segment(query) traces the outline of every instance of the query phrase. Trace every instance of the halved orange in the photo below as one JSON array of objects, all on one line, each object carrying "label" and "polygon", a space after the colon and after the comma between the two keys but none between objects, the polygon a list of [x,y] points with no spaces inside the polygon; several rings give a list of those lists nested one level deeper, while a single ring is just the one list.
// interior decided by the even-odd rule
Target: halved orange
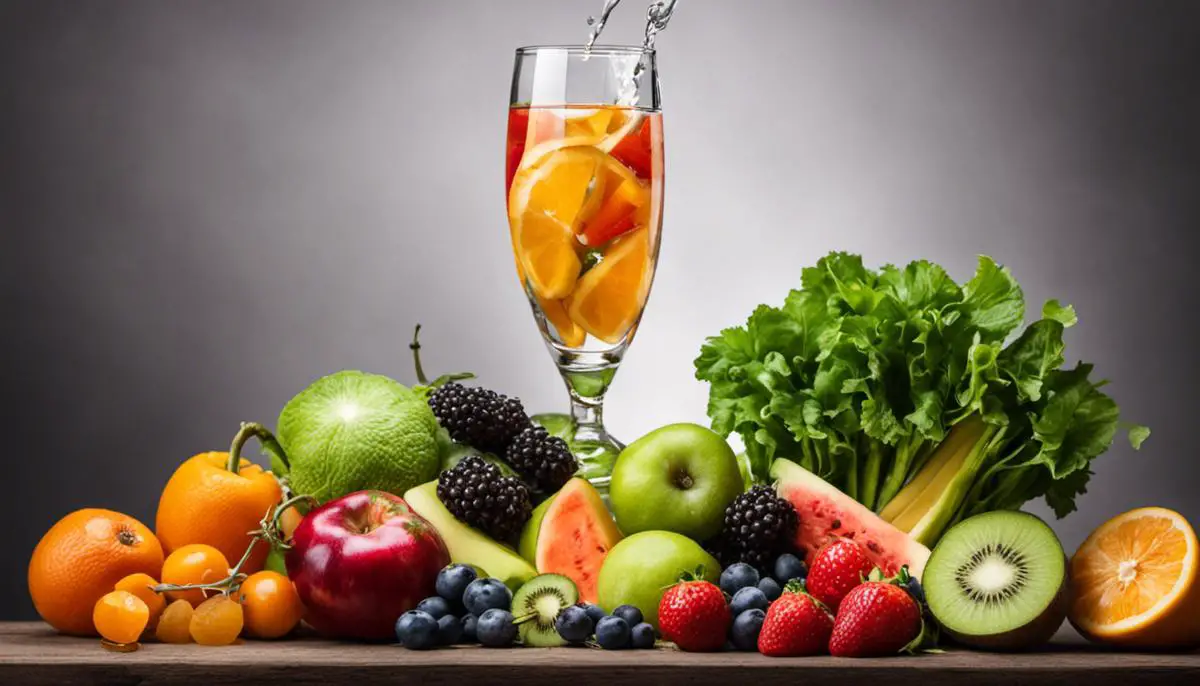
[{"label": "halved orange", "polygon": [[631,329],[640,315],[648,293],[651,276],[650,249],[650,234],[648,229],[642,228],[614,242],[606,252],[600,264],[590,270],[580,278],[574,292],[566,302],[568,315],[588,333],[610,344],[618,343]]},{"label": "halved orange", "polygon": [[1197,536],[1189,523],[1179,513],[1161,507],[1146,507],[1124,513],[1104,523],[1085,540],[1071,560],[1072,598],[1069,615],[1071,623],[1090,640],[1119,645],[1161,648],[1200,645],[1200,591]]}]

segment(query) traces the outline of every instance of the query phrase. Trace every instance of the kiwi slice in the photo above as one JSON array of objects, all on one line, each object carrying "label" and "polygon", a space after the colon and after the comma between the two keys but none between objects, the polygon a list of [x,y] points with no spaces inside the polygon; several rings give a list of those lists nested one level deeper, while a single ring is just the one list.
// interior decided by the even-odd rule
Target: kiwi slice
[{"label": "kiwi slice", "polygon": [[1066,556],[1053,530],[1038,517],[1022,512],[996,511],[971,517],[950,529],[940,540],[924,569],[922,581],[930,611],[945,631],[963,645],[994,650],[1020,650],[1035,647],[1048,641],[1063,622],[1067,607],[1067,575]]},{"label": "kiwi slice", "polygon": [[576,585],[570,578],[557,574],[541,574],[524,583],[512,597],[512,614],[519,627],[520,637],[525,645],[537,647],[553,647],[565,645],[566,641],[559,636],[555,626],[555,621],[562,610],[577,603],[579,599]]}]

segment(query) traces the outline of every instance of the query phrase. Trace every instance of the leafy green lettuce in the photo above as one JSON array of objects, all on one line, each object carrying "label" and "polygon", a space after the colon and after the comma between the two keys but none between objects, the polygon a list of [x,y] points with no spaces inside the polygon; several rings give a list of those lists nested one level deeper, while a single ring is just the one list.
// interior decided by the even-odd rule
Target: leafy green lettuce
[{"label": "leafy green lettuce", "polygon": [[[965,516],[996,509],[1013,509],[1042,496],[1061,518],[1073,510],[1075,496],[1085,491],[1092,461],[1109,447],[1118,429],[1118,407],[1090,377],[1090,364],[1065,369],[1063,331],[1076,323],[1075,310],[1052,299],[1044,305],[1039,319],[1020,331],[1026,313],[1023,292],[1009,271],[987,257],[981,257],[974,277],[960,286],[940,266],[924,260],[869,271],[859,256],[834,252],[802,271],[801,288],[790,292],[781,307],[759,306],[744,324],[707,339],[695,363],[697,378],[710,383],[708,411],[715,432],[741,435],[755,478],[765,480],[774,458],[787,457],[819,475],[869,507],[882,510],[956,431],[972,417],[970,439],[976,442],[947,521],[933,535]],[[1129,431],[1136,448],[1149,432],[1143,426]]]}]

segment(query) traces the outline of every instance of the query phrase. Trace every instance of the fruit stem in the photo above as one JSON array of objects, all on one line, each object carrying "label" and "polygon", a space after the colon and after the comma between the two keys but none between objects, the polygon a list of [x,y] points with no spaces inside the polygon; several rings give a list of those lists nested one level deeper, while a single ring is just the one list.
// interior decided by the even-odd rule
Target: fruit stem
[{"label": "fruit stem", "polygon": [[292,545],[290,540],[285,540],[282,534],[282,528],[281,517],[286,510],[294,507],[303,502],[308,504],[310,508],[314,508],[320,504],[315,497],[305,494],[301,494],[292,496],[268,511],[260,523],[260,530],[249,533],[257,539],[260,538],[268,541],[275,547],[285,550],[291,549]]},{"label": "fruit stem", "polygon": [[239,431],[234,438],[229,453],[226,469],[235,474],[239,473],[239,469],[242,447],[249,438],[254,437],[258,438],[264,450],[279,458],[290,471],[290,463],[283,449],[274,435],[262,425],[256,422],[242,422]]},{"label": "fruit stem", "polygon": [[428,380],[423,369],[420,358],[420,352],[419,333],[421,329],[421,324],[417,323],[415,327],[413,338],[409,346],[413,356],[417,380],[420,385],[428,385]]},{"label": "fruit stem", "polygon": [[229,572],[228,576],[215,582],[200,584],[159,584],[150,588],[156,593],[177,592],[192,590],[220,590],[226,595],[234,593],[248,576],[240,571],[248,560],[256,544],[262,539],[255,535],[240,560]]},{"label": "fruit stem", "polygon": [[435,389],[447,383],[475,378],[473,373],[467,372],[441,375],[430,382],[423,369],[420,356],[421,345],[419,341],[420,323],[415,326],[413,339],[409,346],[412,351],[416,376],[419,385],[428,389]]}]

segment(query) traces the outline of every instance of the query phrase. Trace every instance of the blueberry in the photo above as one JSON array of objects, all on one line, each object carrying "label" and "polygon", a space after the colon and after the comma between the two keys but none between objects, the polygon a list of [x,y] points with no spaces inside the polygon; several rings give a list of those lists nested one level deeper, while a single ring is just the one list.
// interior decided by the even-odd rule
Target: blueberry
[{"label": "blueberry", "polygon": [[807,569],[803,561],[795,555],[786,553],[779,556],[775,561],[773,567],[773,577],[778,582],[781,587],[786,585],[791,579],[804,579],[807,575]]},{"label": "blueberry", "polygon": [[463,628],[460,618],[447,614],[437,620],[437,642],[441,645],[453,645],[461,640],[463,633]]},{"label": "blueberry", "polygon": [[563,609],[555,621],[555,627],[560,636],[565,640],[575,643],[581,643],[587,640],[594,630],[594,624],[586,609],[575,605]]},{"label": "blueberry", "polygon": [[481,618],[488,609],[510,610],[512,595],[510,590],[499,580],[492,578],[483,578],[470,582],[463,593],[463,603],[467,612]]},{"label": "blueberry", "polygon": [[906,585],[906,589],[911,596],[916,600],[918,604],[924,605],[926,602],[924,590],[920,580],[915,577],[910,577]]},{"label": "blueberry", "polygon": [[598,622],[595,629],[596,639],[601,648],[608,650],[620,650],[630,647],[631,633],[629,625],[624,619],[614,616],[608,616]]},{"label": "blueberry", "polygon": [[654,627],[647,623],[643,622],[635,625],[631,630],[631,646],[635,649],[648,649],[654,647],[656,638]]},{"label": "blueberry", "polygon": [[416,650],[430,649],[437,645],[438,621],[426,612],[415,610],[406,612],[396,621],[396,633],[398,641],[405,647]]},{"label": "blueberry", "polygon": [[466,614],[460,620],[462,627],[462,635],[460,640],[464,643],[477,643],[478,641],[476,632],[477,618],[474,614]]},{"label": "blueberry", "polygon": [[752,609],[760,609],[764,610],[769,606],[770,602],[765,594],[755,586],[740,589],[733,597],[730,603],[730,611],[733,616],[737,616],[746,611]]},{"label": "blueberry", "polygon": [[449,602],[451,607],[456,609],[461,606],[463,595],[468,585],[477,578],[477,573],[471,566],[460,564],[452,564],[442,569],[437,575],[435,586],[437,594]]},{"label": "blueberry", "polygon": [[736,615],[730,631],[730,639],[733,645],[737,650],[746,651],[756,651],[759,634],[765,618],[765,612],[761,609],[754,608]]},{"label": "blueberry", "polygon": [[643,614],[640,609],[635,606],[626,604],[618,607],[611,612],[612,616],[623,618],[631,628],[643,622]]},{"label": "blueberry", "polygon": [[584,602],[582,602],[577,605],[583,608],[591,619],[594,625],[607,615],[604,609],[597,605]]},{"label": "blueberry", "polygon": [[476,625],[476,632],[477,638],[482,645],[489,647],[508,647],[512,645],[518,634],[518,629],[513,620],[513,615],[505,610],[494,608],[485,611],[478,619]]},{"label": "blueberry", "polygon": [[780,597],[782,590],[780,584],[774,579],[770,577],[765,577],[759,580],[757,587],[766,597],[769,602],[772,602]]},{"label": "blueberry", "polygon": [[748,564],[740,562],[729,566],[720,575],[720,587],[723,592],[731,596],[742,588],[755,586],[759,580],[758,570]]},{"label": "blueberry", "polygon": [[451,610],[450,603],[444,598],[437,596],[432,596],[423,600],[416,606],[416,610],[425,612],[431,616],[436,620],[451,614]]}]

